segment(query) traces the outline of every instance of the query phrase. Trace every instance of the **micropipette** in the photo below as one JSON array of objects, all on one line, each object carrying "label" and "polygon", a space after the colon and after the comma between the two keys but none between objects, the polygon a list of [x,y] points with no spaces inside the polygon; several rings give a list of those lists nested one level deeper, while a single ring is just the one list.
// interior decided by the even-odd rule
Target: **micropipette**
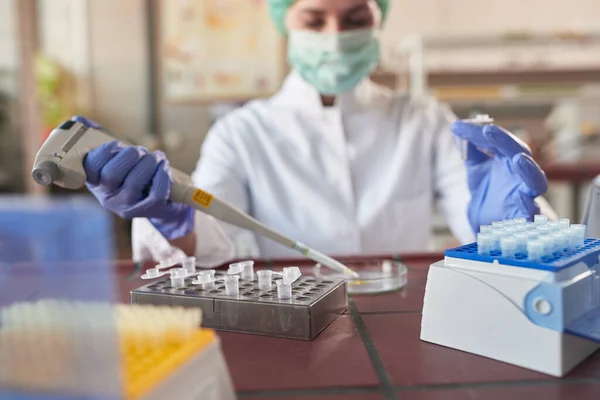
[{"label": "micropipette", "polygon": [[[86,177],[83,165],[83,159],[89,151],[109,142],[116,141],[124,142],[106,129],[96,129],[75,121],[66,121],[51,133],[38,152],[36,156],[32,174],[34,180],[41,185],[46,186],[53,184],[66,189],[79,189],[85,185]],[[358,278],[358,274],[339,262],[299,242],[289,238],[267,227],[241,210],[211,194],[194,186],[190,176],[172,167],[171,169],[173,183],[171,189],[170,198],[173,202],[184,203],[195,209],[212,216],[222,221],[254,232],[270,239],[286,247],[296,250],[304,256],[333,269]]]}]

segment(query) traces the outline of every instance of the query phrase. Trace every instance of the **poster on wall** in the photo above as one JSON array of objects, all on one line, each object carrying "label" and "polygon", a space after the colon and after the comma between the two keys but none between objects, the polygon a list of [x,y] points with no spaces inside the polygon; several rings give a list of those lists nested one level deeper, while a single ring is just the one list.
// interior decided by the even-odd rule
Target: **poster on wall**
[{"label": "poster on wall", "polygon": [[276,92],[279,88],[286,72],[284,39],[276,30],[271,22],[265,0],[161,0],[159,13],[160,23],[159,51],[162,57],[162,78],[165,98],[169,103],[196,102],[235,101],[268,96]]}]

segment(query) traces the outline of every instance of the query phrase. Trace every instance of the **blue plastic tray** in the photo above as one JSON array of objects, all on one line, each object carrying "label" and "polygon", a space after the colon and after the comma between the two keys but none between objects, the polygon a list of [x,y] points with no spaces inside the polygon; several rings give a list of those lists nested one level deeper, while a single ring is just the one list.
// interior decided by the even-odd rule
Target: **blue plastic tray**
[{"label": "blue plastic tray", "polygon": [[446,250],[445,255],[450,257],[491,263],[496,260],[500,264],[526,268],[556,272],[581,262],[586,263],[590,268],[598,263],[600,252],[600,240],[596,239],[586,238],[583,246],[573,250],[565,250],[560,253],[556,253],[551,257],[544,257],[539,261],[534,262],[527,259],[527,253],[517,253],[515,258],[508,258],[502,257],[499,251],[493,252],[489,255],[479,255],[477,243],[473,243],[452,249]]}]

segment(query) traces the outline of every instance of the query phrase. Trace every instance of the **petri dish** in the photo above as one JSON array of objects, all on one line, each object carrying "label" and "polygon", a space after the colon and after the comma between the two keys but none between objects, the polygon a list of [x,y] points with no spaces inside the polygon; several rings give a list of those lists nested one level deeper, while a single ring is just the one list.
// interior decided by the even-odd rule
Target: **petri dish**
[{"label": "petri dish", "polygon": [[349,266],[360,275],[358,278],[350,278],[344,274],[330,269],[317,264],[313,267],[313,273],[315,277],[322,279],[332,278],[335,279],[344,279],[347,281],[348,293],[355,294],[376,294],[396,291],[404,287],[407,282],[407,274],[408,270],[405,264],[401,262],[392,260],[383,260],[373,262]]}]

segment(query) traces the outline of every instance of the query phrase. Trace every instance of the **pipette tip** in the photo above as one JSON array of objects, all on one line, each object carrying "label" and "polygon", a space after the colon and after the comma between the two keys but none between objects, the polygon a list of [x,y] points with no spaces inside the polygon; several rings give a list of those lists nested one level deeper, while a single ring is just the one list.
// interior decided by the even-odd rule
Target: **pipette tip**
[{"label": "pipette tip", "polygon": [[294,248],[307,257],[320,264],[328,267],[334,270],[341,272],[354,278],[358,278],[359,277],[358,273],[357,273],[338,261],[303,244],[299,242],[294,243]]},{"label": "pipette tip", "polygon": [[308,257],[322,265],[326,266],[337,271],[342,272],[347,275],[354,278],[358,278],[359,274],[338,261],[313,249],[309,248],[306,254],[307,258]]}]

